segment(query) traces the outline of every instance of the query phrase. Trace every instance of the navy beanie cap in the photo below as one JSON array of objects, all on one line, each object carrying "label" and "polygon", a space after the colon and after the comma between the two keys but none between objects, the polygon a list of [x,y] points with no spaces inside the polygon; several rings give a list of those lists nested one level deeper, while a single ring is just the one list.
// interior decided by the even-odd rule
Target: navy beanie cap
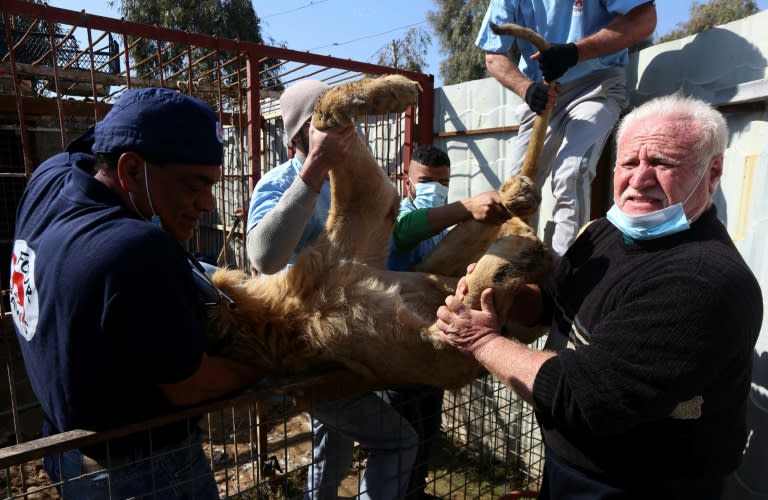
[{"label": "navy beanie cap", "polygon": [[160,88],[129,89],[118,99],[105,117],[95,125],[92,149],[93,153],[120,153],[128,151],[135,151],[148,161],[155,163],[184,163],[200,165],[221,165],[223,160],[222,130],[216,113],[203,101],[172,90]]}]

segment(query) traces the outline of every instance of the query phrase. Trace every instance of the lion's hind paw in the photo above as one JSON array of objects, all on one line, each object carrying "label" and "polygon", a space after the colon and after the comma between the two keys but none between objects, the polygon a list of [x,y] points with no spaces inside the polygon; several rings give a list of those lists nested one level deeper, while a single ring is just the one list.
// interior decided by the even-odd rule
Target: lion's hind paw
[{"label": "lion's hind paw", "polygon": [[538,208],[541,201],[541,196],[540,191],[533,180],[525,176],[519,176],[515,175],[508,178],[502,185],[499,190],[503,204],[512,215],[523,218],[534,213]]},{"label": "lion's hind paw", "polygon": [[418,95],[418,84],[402,75],[393,74],[375,78],[366,78],[332,88],[323,93],[316,104],[312,123],[314,127],[320,130],[329,128],[338,125],[352,125],[357,117],[365,115],[373,115],[389,113],[399,113],[405,111],[408,107],[416,104]]}]

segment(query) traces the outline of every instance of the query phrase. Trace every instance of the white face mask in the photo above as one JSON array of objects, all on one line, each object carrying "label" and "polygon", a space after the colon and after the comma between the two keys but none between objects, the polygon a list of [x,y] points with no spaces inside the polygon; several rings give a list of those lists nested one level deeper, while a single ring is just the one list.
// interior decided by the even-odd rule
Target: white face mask
[{"label": "white face mask", "polygon": [[[696,190],[706,174],[706,169],[684,201],[675,204],[646,214],[632,216],[625,213],[615,204],[611,207],[605,217],[625,235],[635,240],[648,240],[670,235],[687,230],[690,226],[690,221],[685,214],[684,206]],[[706,205],[692,218],[696,219],[704,209]]]},{"label": "white face mask", "polygon": [[416,208],[432,208],[445,205],[448,193],[448,188],[437,182],[415,183],[416,197],[412,199],[413,203]]}]

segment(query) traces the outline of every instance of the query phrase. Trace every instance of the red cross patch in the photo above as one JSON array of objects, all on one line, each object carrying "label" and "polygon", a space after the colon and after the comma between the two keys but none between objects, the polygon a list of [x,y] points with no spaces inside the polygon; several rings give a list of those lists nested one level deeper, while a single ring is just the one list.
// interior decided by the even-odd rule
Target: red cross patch
[{"label": "red cross patch", "polygon": [[35,336],[39,315],[39,300],[34,278],[35,252],[24,240],[15,240],[11,260],[10,299],[11,313],[18,332],[28,341]]}]

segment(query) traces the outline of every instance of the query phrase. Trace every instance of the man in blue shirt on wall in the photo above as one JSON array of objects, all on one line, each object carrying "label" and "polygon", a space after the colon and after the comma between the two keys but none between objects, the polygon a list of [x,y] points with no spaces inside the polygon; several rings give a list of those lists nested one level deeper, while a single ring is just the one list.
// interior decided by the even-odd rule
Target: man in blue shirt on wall
[{"label": "man in blue shirt on wall", "polygon": [[[562,255],[576,238],[578,231],[590,218],[591,183],[596,173],[596,165],[604,145],[628,100],[625,69],[628,59],[627,48],[645,39],[654,31],[656,24],[656,10],[653,2],[645,0],[491,0],[476,41],[477,46],[486,51],[486,65],[491,75],[526,101],[518,110],[520,127],[509,156],[512,163],[511,173],[519,173],[529,141],[535,116],[550,107],[552,111],[539,170],[539,178],[543,180],[552,172],[551,186],[555,201],[552,217],[553,227],[545,231],[545,241],[558,255]],[[530,43],[524,40],[516,40],[522,57],[518,67],[507,56],[514,41],[513,37],[493,34],[490,22],[497,24],[514,23],[534,30],[551,43],[550,49],[541,53]],[[545,83],[558,81],[560,85],[557,94]]]}]

